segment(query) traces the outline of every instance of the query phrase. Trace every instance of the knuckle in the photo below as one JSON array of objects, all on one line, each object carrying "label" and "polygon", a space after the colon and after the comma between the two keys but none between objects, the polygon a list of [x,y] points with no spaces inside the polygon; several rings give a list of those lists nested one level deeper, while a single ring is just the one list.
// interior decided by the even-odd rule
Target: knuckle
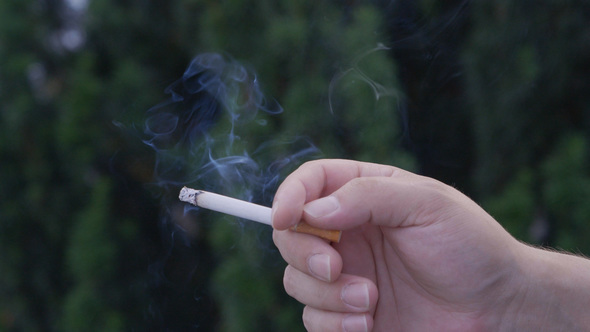
[{"label": "knuckle", "polygon": [[324,161],[320,160],[313,160],[311,161],[307,161],[300,166],[299,169],[301,170],[305,169],[318,167]]},{"label": "knuckle", "polygon": [[437,180],[431,178],[423,177],[414,183],[414,186],[420,191],[424,201],[431,202],[440,202],[447,201],[451,198],[452,189],[451,187]]},{"label": "knuckle", "polygon": [[456,189],[441,182],[433,179],[426,179],[417,183],[422,193],[423,201],[428,203],[417,211],[415,218],[424,222],[437,220],[440,221],[456,213],[459,206],[457,203],[457,193]]},{"label": "knuckle", "polygon": [[448,195],[453,187],[451,187],[438,180],[431,178],[426,177],[422,177],[422,178],[418,183],[420,186],[434,194],[443,195]]},{"label": "knuckle", "polygon": [[375,190],[379,186],[381,185],[381,179],[374,177],[363,177],[351,179],[343,189],[348,193],[352,194],[357,193],[369,193]]}]

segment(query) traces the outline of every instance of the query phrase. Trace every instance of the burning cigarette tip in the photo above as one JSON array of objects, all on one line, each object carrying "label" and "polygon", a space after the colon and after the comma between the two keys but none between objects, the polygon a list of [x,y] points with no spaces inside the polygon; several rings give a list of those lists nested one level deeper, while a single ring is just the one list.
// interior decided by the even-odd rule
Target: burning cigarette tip
[{"label": "burning cigarette tip", "polygon": [[191,203],[189,204],[197,205],[196,202],[196,198],[199,193],[199,191],[185,186],[181,190],[179,194],[179,199],[184,202]]}]

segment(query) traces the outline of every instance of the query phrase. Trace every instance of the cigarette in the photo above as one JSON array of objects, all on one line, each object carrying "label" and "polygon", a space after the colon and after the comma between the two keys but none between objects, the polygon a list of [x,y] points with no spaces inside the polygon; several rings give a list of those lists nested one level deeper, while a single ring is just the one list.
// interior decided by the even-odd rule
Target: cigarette
[{"label": "cigarette", "polygon": [[[205,191],[192,189],[193,188],[183,187],[180,192],[179,199],[184,202],[207,209],[227,214],[241,218],[254,221],[272,226],[271,213],[271,208],[222,195]],[[337,230],[327,230],[314,227],[304,222],[300,222],[290,229],[296,232],[314,235],[332,242],[339,242],[341,237],[341,231]]]}]

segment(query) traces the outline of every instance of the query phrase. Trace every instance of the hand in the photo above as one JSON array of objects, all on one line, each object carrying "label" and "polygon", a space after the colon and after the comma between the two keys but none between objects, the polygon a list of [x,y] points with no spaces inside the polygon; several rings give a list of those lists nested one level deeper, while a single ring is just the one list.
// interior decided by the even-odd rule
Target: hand
[{"label": "hand", "polygon": [[[285,272],[284,285],[287,293],[306,305],[303,314],[304,325],[310,331],[435,331],[498,330],[508,307],[514,307],[514,301],[527,280],[516,277],[521,271],[527,247],[514,239],[490,216],[475,203],[455,189],[437,181],[389,166],[341,160],[322,160],[305,164],[287,178],[277,192],[273,205],[274,241],[288,265]],[[286,230],[301,220],[322,228],[343,230],[341,242],[332,245],[316,237]]]}]

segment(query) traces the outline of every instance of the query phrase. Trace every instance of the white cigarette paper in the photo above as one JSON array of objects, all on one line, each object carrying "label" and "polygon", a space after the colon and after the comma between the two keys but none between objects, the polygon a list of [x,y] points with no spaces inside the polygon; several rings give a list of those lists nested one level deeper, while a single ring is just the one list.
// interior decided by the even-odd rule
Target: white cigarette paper
[{"label": "white cigarette paper", "polygon": [[179,199],[182,201],[207,209],[235,216],[241,218],[250,220],[269,225],[272,225],[271,216],[271,208],[241,200],[213,193],[184,187],[180,190]]},{"label": "white cigarette paper", "polygon": [[[250,220],[272,226],[271,208],[241,200],[209,192],[183,187],[180,192],[179,197],[180,200],[203,208],[235,216],[241,218]],[[303,233],[317,236],[332,242],[340,242],[342,232],[338,230],[331,230],[319,229],[301,221],[290,229],[299,233]]]}]

